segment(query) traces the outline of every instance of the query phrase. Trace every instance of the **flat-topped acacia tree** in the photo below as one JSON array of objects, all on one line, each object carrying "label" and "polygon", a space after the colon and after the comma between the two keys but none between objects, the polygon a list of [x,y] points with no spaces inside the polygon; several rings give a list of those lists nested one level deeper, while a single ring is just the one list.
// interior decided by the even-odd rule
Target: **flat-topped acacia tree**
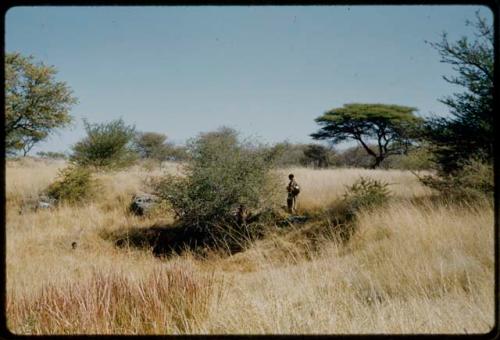
[{"label": "flat-topped acacia tree", "polygon": [[[414,143],[418,134],[418,129],[424,120],[414,115],[416,108],[396,105],[351,103],[339,108],[329,110],[314,120],[321,126],[320,130],[310,135],[316,140],[329,140],[334,144],[348,140],[357,140],[364,149],[374,160],[372,168],[378,167],[382,161],[390,155],[405,154]],[[368,145],[375,143],[375,147]]]}]

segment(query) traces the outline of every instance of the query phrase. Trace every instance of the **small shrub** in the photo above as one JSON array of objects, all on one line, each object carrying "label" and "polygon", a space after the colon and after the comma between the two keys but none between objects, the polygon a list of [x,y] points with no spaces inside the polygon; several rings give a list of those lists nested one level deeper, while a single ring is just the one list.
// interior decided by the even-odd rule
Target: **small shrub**
[{"label": "small shrub", "polygon": [[346,204],[349,211],[354,214],[362,208],[371,208],[383,205],[387,202],[390,194],[388,188],[388,184],[381,181],[369,178],[360,177],[353,185],[347,187],[347,189],[343,197],[344,203]]},{"label": "small shrub", "polygon": [[59,172],[58,177],[54,183],[53,183],[47,188],[46,193],[49,197],[61,202],[66,202],[72,204],[82,201],[88,200],[95,192],[95,180],[92,179],[92,175],[89,169],[77,166],[70,166],[63,169]]}]

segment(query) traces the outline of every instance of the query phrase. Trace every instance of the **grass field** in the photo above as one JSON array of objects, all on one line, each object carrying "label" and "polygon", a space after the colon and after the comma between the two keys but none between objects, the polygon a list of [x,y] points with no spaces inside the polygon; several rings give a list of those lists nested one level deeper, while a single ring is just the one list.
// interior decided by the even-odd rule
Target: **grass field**
[{"label": "grass field", "polygon": [[[276,231],[242,252],[227,257],[214,253],[202,260],[190,253],[166,259],[155,258],[149,249],[118,248],[102,235],[119,230],[126,231],[133,227],[147,228],[155,224],[169,224],[174,217],[160,214],[142,218],[131,215],[126,210],[132,194],[142,189],[142,181],[152,174],[138,167],[125,171],[99,175],[102,191],[93,202],[75,207],[61,206],[54,210],[18,213],[22,203],[34,197],[50,183],[64,164],[28,160],[6,163],[6,242],[7,326],[15,334],[161,334],[286,333],[305,334],[392,333],[486,333],[494,326],[494,246],[493,205],[486,200],[461,205],[427,199],[431,193],[410,172],[389,170],[338,169],[316,170],[301,168],[279,170],[285,186],[287,173],[293,172],[302,189],[298,203],[300,212],[326,209],[342,196],[344,189],[361,175],[389,181],[392,199],[386,208],[361,213],[355,235],[345,245],[328,239],[318,243],[305,242],[302,237],[310,226],[298,227],[287,232]],[[163,170],[154,170],[153,174],[178,171],[176,164],[167,164]],[[78,242],[75,250],[71,242]]]}]

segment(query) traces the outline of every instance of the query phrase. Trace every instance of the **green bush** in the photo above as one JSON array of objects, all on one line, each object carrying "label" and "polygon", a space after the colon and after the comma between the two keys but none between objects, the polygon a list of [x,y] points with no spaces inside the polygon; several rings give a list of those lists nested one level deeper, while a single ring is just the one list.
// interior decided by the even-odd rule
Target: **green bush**
[{"label": "green bush", "polygon": [[109,169],[126,167],[134,163],[137,158],[137,154],[133,148],[133,139],[135,135],[135,128],[127,125],[120,119],[108,123],[96,124],[91,124],[84,120],[84,124],[87,136],[73,147],[73,153],[70,159],[77,164],[83,166],[91,166],[98,169]]},{"label": "green bush", "polygon": [[360,177],[355,183],[348,187],[343,197],[343,201],[350,213],[354,214],[361,209],[371,208],[384,205],[388,201],[390,194],[388,188],[388,184],[381,181],[369,178]]},{"label": "green bush", "polygon": [[476,158],[473,158],[461,163],[461,168],[453,173],[434,176],[430,175],[419,178],[424,185],[436,190],[441,194],[449,199],[466,200],[474,200],[483,197],[487,197],[492,199],[494,190],[494,178],[493,165]]},{"label": "green bush", "polygon": [[92,179],[92,174],[89,169],[73,165],[60,170],[57,180],[49,186],[46,191],[47,196],[54,199],[58,202],[66,202],[72,204],[90,199],[96,193],[96,185],[95,180]]},{"label": "green bush", "polygon": [[228,128],[222,128],[216,131],[204,134],[193,140],[188,145],[190,159],[182,176],[167,175],[156,181],[153,186],[156,194],[166,200],[184,225],[189,226],[219,227],[226,224],[241,225],[245,216],[256,213],[260,210],[275,205],[276,182],[270,172],[271,166],[267,160],[264,150],[250,143],[239,141],[237,133],[233,130]]},{"label": "green bush", "polygon": [[316,144],[310,144],[306,146],[303,152],[303,156],[301,160],[301,164],[305,166],[311,166],[317,168],[327,168],[332,165],[336,164],[335,152],[332,148],[328,148],[322,145]]}]

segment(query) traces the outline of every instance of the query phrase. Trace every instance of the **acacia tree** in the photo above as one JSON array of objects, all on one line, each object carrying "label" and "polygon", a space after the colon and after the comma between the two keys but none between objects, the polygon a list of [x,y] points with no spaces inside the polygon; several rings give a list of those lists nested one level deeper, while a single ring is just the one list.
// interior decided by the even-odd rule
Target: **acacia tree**
[{"label": "acacia tree", "polygon": [[35,144],[47,138],[54,129],[63,127],[69,124],[71,120],[69,112],[72,106],[78,101],[72,96],[72,92],[65,82],[56,81],[55,77],[57,70],[51,66],[47,66],[40,62],[36,63],[33,57],[25,57],[18,53],[5,53],[5,131],[6,152],[11,154],[22,149],[25,156]]},{"label": "acacia tree", "polygon": [[493,122],[494,38],[492,26],[476,13],[476,23],[466,22],[475,28],[475,40],[471,42],[466,36],[453,43],[449,42],[445,32],[440,43],[428,43],[438,51],[441,57],[441,62],[451,64],[458,75],[449,77],[443,75],[443,79],[449,83],[465,88],[465,92],[457,93],[439,100],[450,108],[451,118],[435,117],[426,120],[426,135],[433,147],[440,170],[445,173],[450,173],[458,170],[465,161],[472,157],[480,157],[491,162],[493,158],[493,145],[494,141]]},{"label": "acacia tree", "polygon": [[[310,135],[316,140],[329,140],[334,144],[348,140],[356,140],[373,159],[372,168],[376,168],[387,156],[398,154],[405,154],[413,143],[422,120],[414,115],[416,108],[396,105],[351,103],[326,112],[315,120],[322,128],[318,131]],[[376,142],[376,148],[372,147],[367,143]]]}]

